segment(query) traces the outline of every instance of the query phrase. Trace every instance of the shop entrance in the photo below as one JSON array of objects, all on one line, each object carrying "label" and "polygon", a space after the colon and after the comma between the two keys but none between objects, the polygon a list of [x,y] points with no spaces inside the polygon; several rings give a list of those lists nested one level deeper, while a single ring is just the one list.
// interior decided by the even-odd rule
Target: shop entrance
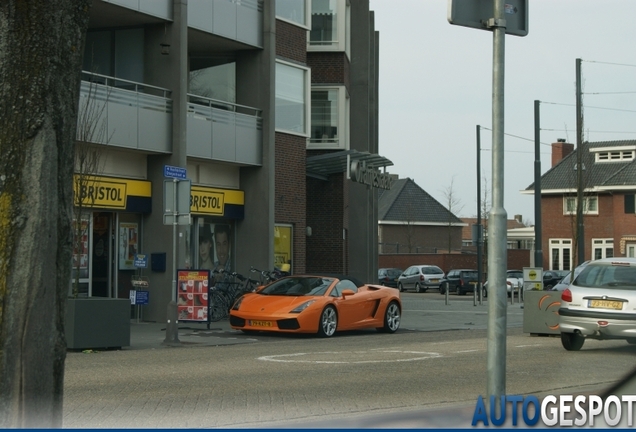
[{"label": "shop entrance", "polygon": [[112,279],[111,281],[113,256],[112,255],[112,240],[113,236],[111,230],[113,217],[113,213],[93,212],[91,259],[92,265],[91,292],[92,296],[101,297],[112,297]]}]

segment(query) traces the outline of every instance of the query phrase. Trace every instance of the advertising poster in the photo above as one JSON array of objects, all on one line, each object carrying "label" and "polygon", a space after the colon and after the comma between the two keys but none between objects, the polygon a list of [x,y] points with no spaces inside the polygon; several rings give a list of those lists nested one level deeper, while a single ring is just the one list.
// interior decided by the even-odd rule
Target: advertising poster
[{"label": "advertising poster", "polygon": [[177,295],[178,317],[178,321],[191,321],[208,322],[208,286],[210,273],[209,270],[178,270],[177,275]]},{"label": "advertising poster", "polygon": [[119,244],[119,270],[135,270],[134,261],[135,256],[138,252],[138,223],[120,223]]}]

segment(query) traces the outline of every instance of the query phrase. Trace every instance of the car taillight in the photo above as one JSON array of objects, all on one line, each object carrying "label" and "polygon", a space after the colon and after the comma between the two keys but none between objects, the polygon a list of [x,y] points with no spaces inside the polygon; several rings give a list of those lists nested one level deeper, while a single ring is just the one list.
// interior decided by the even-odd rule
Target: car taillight
[{"label": "car taillight", "polygon": [[563,292],[560,299],[566,302],[572,302],[572,292],[568,289],[570,288],[566,288]]},{"label": "car taillight", "polygon": [[424,276],[420,274],[420,280],[423,281],[425,280]]},{"label": "car taillight", "polygon": [[385,276],[384,280],[387,281],[389,281],[389,277],[387,276]]},{"label": "car taillight", "polygon": [[464,281],[461,279],[459,279],[459,285],[462,286],[464,285]]}]

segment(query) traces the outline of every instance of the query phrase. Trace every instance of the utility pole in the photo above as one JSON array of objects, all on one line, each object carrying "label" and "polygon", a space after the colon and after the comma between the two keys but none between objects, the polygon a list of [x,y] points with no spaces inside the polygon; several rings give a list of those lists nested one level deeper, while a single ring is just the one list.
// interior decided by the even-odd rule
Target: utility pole
[{"label": "utility pole", "polygon": [[577,150],[577,164],[576,168],[577,182],[577,200],[576,219],[577,231],[576,235],[577,251],[577,264],[580,265],[585,261],[585,250],[584,234],[583,211],[584,204],[583,187],[583,172],[585,168],[582,162],[583,158],[583,150],[582,146],[583,140],[583,124],[582,101],[581,74],[581,58],[576,59],[576,94]]},{"label": "utility pole", "polygon": [[541,209],[541,171],[540,148],[540,101],[536,100],[534,102],[535,132],[535,147],[534,180],[534,185],[535,223],[535,267],[543,267],[542,234]]},{"label": "utility pole", "polygon": [[476,160],[477,164],[476,168],[477,172],[477,220],[476,235],[477,245],[477,251],[478,285],[478,294],[479,304],[483,305],[483,291],[482,287],[483,269],[482,257],[483,245],[483,231],[481,219],[481,155],[480,132],[480,125],[476,125],[476,132],[477,154]]}]

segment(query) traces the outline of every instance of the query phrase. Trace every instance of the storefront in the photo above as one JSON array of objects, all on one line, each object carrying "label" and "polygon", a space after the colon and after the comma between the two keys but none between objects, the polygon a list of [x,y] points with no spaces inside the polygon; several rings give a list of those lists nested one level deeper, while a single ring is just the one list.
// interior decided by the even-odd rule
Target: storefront
[{"label": "storefront", "polygon": [[117,178],[89,176],[77,174],[74,177],[73,247],[74,245],[72,277],[69,289],[69,295],[77,297],[96,297],[129,298],[132,277],[137,270],[134,265],[134,257],[141,249],[141,241],[143,230],[142,214],[151,212],[151,181]]}]

